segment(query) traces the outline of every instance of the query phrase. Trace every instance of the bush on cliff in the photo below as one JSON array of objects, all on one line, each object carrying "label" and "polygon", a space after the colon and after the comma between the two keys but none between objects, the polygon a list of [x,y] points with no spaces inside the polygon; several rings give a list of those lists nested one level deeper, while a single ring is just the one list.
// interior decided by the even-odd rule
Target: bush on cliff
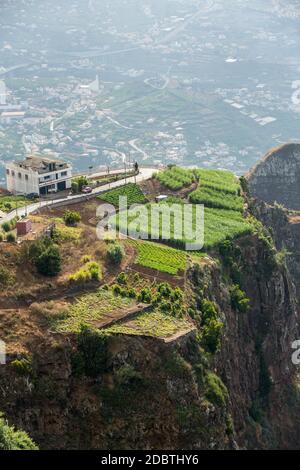
[{"label": "bush on cliff", "polygon": [[15,430],[14,427],[8,425],[2,414],[0,412],[0,450],[38,450],[38,447],[36,445],[29,437],[26,432]]}]

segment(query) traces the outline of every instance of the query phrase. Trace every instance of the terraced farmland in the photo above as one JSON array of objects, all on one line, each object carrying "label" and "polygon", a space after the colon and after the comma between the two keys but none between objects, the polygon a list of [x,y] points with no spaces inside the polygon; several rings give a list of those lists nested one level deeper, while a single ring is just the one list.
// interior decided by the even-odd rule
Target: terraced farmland
[{"label": "terraced farmland", "polygon": [[169,168],[164,171],[159,173],[155,176],[160,183],[169,189],[174,190],[179,190],[186,186],[190,186],[195,179],[195,174],[193,170],[189,170],[174,166]]},{"label": "terraced farmland", "polygon": [[126,196],[128,205],[129,206],[133,204],[142,204],[146,202],[146,199],[140,187],[136,184],[132,183],[128,183],[127,185],[110,190],[97,198],[115,206],[119,206],[119,197]]},{"label": "terraced farmland", "polygon": [[131,241],[129,242],[134,245],[138,253],[136,262],[142,266],[158,270],[175,276],[180,271],[185,271],[187,264],[187,257],[184,251],[157,244],[158,243],[143,241]]},{"label": "terraced farmland", "polygon": [[118,334],[141,335],[163,338],[168,338],[178,333],[192,329],[192,325],[186,320],[172,317],[163,313],[158,310],[151,312],[143,313],[139,315],[134,319],[120,325],[113,326],[106,330],[108,332]]},{"label": "terraced farmland", "polygon": [[58,332],[79,332],[82,324],[90,324],[96,321],[102,321],[111,313],[127,307],[133,306],[135,302],[132,299],[115,296],[112,291],[107,291],[103,289],[100,289],[93,293],[86,294],[80,297],[71,305],[64,310],[56,317],[50,318],[50,321],[52,329]]}]

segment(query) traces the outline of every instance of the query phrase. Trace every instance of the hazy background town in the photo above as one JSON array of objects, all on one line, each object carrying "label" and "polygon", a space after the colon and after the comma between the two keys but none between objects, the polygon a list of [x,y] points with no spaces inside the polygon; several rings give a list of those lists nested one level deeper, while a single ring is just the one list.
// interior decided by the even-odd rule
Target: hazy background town
[{"label": "hazy background town", "polygon": [[0,9],[0,185],[5,183],[4,163],[31,153],[56,155],[73,164],[75,171],[102,165],[121,166],[125,158],[130,162],[137,161],[142,165],[168,163],[230,169],[239,175],[250,167],[271,147],[290,140],[299,141],[300,107],[300,1],[291,0],[1,0]]}]

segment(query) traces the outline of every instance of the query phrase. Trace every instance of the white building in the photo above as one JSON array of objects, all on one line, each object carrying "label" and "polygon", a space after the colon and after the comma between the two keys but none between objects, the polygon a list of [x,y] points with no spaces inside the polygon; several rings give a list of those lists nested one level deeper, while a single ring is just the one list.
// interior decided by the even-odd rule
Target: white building
[{"label": "white building", "polygon": [[17,161],[6,164],[6,173],[7,189],[14,194],[31,194],[33,193],[43,195],[71,188],[72,168],[68,163],[50,157],[34,156],[29,156],[23,161]]}]

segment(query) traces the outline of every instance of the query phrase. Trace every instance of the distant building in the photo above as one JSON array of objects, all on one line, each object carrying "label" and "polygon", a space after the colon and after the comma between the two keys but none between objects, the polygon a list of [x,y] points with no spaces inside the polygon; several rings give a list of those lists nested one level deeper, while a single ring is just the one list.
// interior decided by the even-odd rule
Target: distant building
[{"label": "distant building", "polygon": [[3,124],[11,124],[11,122],[17,120],[21,120],[24,118],[25,114],[25,112],[21,111],[5,111],[0,114],[0,123]]},{"label": "distant building", "polygon": [[34,156],[29,156],[23,161],[17,161],[6,164],[6,173],[7,189],[11,192],[17,194],[31,194],[33,193],[43,195],[71,188],[72,168],[68,163],[50,157]]},{"label": "distant building", "polygon": [[2,80],[0,80],[0,105],[6,105],[6,86],[4,81]]}]

